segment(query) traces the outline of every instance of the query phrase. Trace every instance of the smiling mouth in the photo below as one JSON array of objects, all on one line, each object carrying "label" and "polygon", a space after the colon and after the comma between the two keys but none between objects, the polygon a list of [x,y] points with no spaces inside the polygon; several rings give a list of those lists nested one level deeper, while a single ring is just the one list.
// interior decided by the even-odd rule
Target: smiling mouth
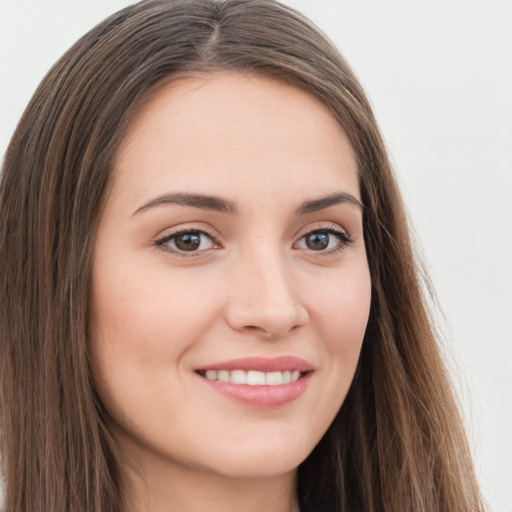
[{"label": "smiling mouth", "polygon": [[259,357],[249,357],[220,362],[197,369],[196,373],[209,388],[230,399],[247,406],[259,409],[272,409],[292,403],[305,393],[315,369],[311,363],[304,359],[292,356],[282,356],[273,358]]},{"label": "smiling mouth", "polygon": [[297,370],[275,371],[267,372],[251,370],[248,371],[239,369],[233,370],[200,370],[196,373],[209,380],[224,383],[255,386],[279,386],[285,384],[289,384],[297,382],[300,378],[305,376],[308,372],[301,372]]}]

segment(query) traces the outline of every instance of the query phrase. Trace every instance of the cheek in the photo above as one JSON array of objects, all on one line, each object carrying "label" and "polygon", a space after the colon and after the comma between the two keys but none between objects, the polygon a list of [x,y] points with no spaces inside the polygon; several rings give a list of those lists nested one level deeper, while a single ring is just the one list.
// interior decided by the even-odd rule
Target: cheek
[{"label": "cheek", "polygon": [[[186,391],[186,386],[181,382],[187,354],[195,346],[207,327],[205,297],[194,293],[195,287],[189,286],[160,268],[158,273],[142,265],[133,266],[113,265],[108,266],[106,257],[93,273],[90,331],[90,349],[93,375],[100,396],[115,422],[122,425],[130,424],[141,415],[141,410],[152,405],[151,397],[169,397],[170,382]],[[142,414],[149,417],[150,412]]]},{"label": "cheek", "polygon": [[351,362],[354,356],[358,358],[369,315],[371,299],[371,282],[367,268],[363,266],[359,271],[345,272],[343,278],[332,280],[323,293],[316,296],[314,306],[316,322],[328,351],[339,358],[351,356],[346,362]]},{"label": "cheek", "polygon": [[323,290],[316,293],[311,304],[312,322],[321,342],[326,364],[322,366],[322,387],[321,398],[318,402],[318,418],[324,418],[322,428],[327,429],[343,402],[352,382],[357,366],[369,315],[371,298],[371,282],[367,266],[363,264],[344,268],[336,278],[324,282]]},{"label": "cheek", "polygon": [[184,282],[183,278],[161,268],[156,269],[141,265],[112,268],[100,267],[94,275],[93,280],[92,323],[93,339],[100,340],[102,346],[110,346],[113,350],[117,350],[124,359],[132,358],[138,363],[153,361],[162,362],[176,357],[206,329],[209,309],[205,303],[207,294],[198,294],[194,283]]}]

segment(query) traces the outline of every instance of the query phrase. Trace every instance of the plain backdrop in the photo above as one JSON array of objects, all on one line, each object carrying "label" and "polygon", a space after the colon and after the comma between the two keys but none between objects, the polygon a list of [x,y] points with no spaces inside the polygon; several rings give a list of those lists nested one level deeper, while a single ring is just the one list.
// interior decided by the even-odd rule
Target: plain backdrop
[{"label": "plain backdrop", "polygon": [[[437,316],[446,336],[446,351],[453,377],[460,394],[480,482],[491,511],[512,512],[512,502],[512,254],[512,0],[426,0],[414,2],[395,0],[288,0],[288,4],[304,12],[330,36],[350,62],[368,92],[386,140],[401,185],[418,241],[418,247],[431,272],[441,308]],[[121,0],[0,0],[0,152],[2,156],[22,111],[45,72],[78,37],[109,14],[131,3]]]}]

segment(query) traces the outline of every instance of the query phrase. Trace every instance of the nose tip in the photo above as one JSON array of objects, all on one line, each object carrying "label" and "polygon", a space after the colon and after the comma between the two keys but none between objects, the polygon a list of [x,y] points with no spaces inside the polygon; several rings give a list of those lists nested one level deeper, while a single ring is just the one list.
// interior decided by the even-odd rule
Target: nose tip
[{"label": "nose tip", "polygon": [[237,331],[255,335],[267,339],[275,339],[285,336],[307,324],[309,320],[309,314],[302,302],[291,277],[285,270],[274,265],[270,265],[265,267],[253,268],[244,273],[244,277],[236,282],[227,311],[227,320],[229,325]]},{"label": "nose tip", "polygon": [[[253,305],[245,318],[241,316],[238,318],[238,322],[231,323],[237,330],[263,337],[267,339],[274,339],[283,337],[299,328],[307,323],[307,314],[303,308],[298,308],[296,312],[286,311],[282,309],[270,308],[264,305],[256,306]],[[259,309],[259,313],[255,314],[255,309]]]}]

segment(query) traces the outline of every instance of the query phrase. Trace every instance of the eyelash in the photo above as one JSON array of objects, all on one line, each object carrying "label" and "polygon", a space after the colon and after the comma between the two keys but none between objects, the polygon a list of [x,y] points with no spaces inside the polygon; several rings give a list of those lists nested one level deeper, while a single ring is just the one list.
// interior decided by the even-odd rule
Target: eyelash
[{"label": "eyelash", "polygon": [[[181,235],[189,234],[196,235],[203,235],[209,238],[217,247],[221,245],[217,237],[203,228],[200,229],[191,227],[180,229],[159,238],[155,241],[155,246],[165,251],[187,258],[200,256],[206,249],[187,252],[182,250],[170,248],[165,245]],[[340,241],[335,247],[328,250],[323,250],[315,251],[310,249],[311,252],[319,255],[326,256],[341,252],[346,246],[353,243],[353,239],[342,229],[334,225],[327,225],[314,228],[302,234],[296,243],[302,240],[307,236],[316,233],[325,233],[336,236]]]},{"label": "eyelash", "polygon": [[347,232],[339,227],[340,226],[329,224],[331,225],[323,225],[309,230],[300,236],[299,241],[304,239],[309,235],[316,233],[326,233],[330,235],[333,235],[338,238],[339,242],[335,247],[327,250],[323,250],[315,251],[310,249],[311,252],[319,256],[328,256],[336,254],[344,250],[349,245],[353,243],[353,239],[349,236]]},{"label": "eyelash", "polygon": [[205,235],[217,246],[221,245],[216,236],[203,228],[200,229],[196,228],[184,228],[172,232],[159,238],[155,242],[156,246],[164,251],[184,257],[195,257],[200,256],[203,251],[191,251],[189,252],[177,249],[170,248],[165,245],[181,235],[189,234],[198,235]]}]

